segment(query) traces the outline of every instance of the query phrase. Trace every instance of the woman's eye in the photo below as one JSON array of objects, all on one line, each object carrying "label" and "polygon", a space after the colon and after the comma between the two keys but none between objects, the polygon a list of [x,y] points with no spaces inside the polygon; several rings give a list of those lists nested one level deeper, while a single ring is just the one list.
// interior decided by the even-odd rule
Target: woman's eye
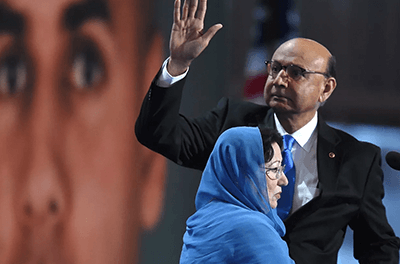
[{"label": "woman's eye", "polygon": [[74,85],[79,89],[91,89],[95,87],[103,80],[104,76],[104,69],[100,53],[97,49],[90,45],[82,49],[74,58],[72,68],[72,80]]},{"label": "woman's eye", "polygon": [[277,173],[278,172],[278,168],[269,168],[268,171],[269,172]]},{"label": "woman's eye", "polygon": [[13,56],[8,56],[1,62],[0,67],[0,94],[5,95],[13,95],[17,93],[21,92],[26,88],[27,82],[27,68],[25,60],[22,59],[21,56],[15,55],[11,55]]}]

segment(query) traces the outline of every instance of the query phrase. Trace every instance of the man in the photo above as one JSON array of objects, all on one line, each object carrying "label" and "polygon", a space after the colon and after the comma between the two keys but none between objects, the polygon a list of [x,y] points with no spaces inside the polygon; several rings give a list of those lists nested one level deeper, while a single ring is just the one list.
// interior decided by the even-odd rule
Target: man
[{"label": "man", "polygon": [[290,134],[295,140],[292,150],[296,173],[293,198],[289,217],[284,220],[288,232],[284,238],[288,244],[291,257],[298,263],[337,263],[337,255],[342,243],[347,225],[354,229],[354,256],[362,263],[398,263],[400,242],[387,221],[382,200],[384,193],[383,189],[380,151],[376,146],[358,141],[350,135],[330,127],[323,121],[317,110],[330,96],[336,87],[334,58],[324,46],[312,40],[300,38],[287,41],[277,49],[267,66],[269,75],[263,92],[268,107],[223,98],[215,109],[198,118],[189,118],[179,114],[179,105],[185,80],[185,75],[191,63],[207,46],[210,40],[222,26],[217,24],[204,33],[203,26],[207,1],[184,1],[182,15],[180,15],[180,0],[176,0],[170,44],[170,56],[154,80],[143,102],[141,112],[136,124],[136,135],[141,143],[181,165],[198,169],[203,169],[214,144],[221,133],[230,127],[239,126],[264,126],[276,128],[283,135]]},{"label": "man", "polygon": [[43,0],[37,1],[9,0],[0,2],[0,226],[0,263],[136,263],[138,258],[139,238],[142,229],[151,228],[156,222],[162,206],[165,159],[140,145],[132,132],[139,109],[140,102],[161,60],[161,41],[157,34],[152,33],[150,18],[150,1],[128,0],[115,1],[99,0]]}]

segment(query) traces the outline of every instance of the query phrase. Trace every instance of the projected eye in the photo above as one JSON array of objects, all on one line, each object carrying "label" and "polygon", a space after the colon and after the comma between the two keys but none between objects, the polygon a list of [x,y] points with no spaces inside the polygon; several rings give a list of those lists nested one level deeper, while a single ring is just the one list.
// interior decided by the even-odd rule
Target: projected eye
[{"label": "projected eye", "polygon": [[100,53],[96,47],[92,44],[87,44],[79,51],[78,51],[74,57],[72,65],[72,81],[76,88],[90,90],[94,88],[99,84],[100,84],[104,77],[104,66],[102,58]]},{"label": "projected eye", "polygon": [[12,55],[6,57],[0,64],[0,93],[3,95],[7,95],[11,96],[16,94],[25,90],[27,85],[27,68],[25,60],[21,56],[17,55]]}]

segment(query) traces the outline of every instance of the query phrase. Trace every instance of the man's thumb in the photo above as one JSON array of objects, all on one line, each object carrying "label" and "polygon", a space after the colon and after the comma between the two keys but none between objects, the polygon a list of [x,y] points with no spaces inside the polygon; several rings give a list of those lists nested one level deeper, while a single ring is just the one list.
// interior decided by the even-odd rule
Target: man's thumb
[{"label": "man's thumb", "polygon": [[215,35],[223,26],[222,24],[218,24],[214,25],[208,29],[206,33],[201,37],[207,41],[207,44]]}]

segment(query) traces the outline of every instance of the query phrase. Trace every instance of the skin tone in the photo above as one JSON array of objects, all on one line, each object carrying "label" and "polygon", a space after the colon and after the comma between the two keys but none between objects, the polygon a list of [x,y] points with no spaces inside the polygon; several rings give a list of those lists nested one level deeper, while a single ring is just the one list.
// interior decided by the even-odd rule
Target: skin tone
[{"label": "skin tone", "polygon": [[[285,174],[282,171],[282,175],[276,180],[273,180],[266,176],[268,196],[269,196],[269,200],[271,208],[276,208],[278,204],[278,200],[280,199],[280,195],[282,191],[281,185],[282,186],[286,186],[288,183],[288,181]],[[274,153],[273,158],[267,163],[265,165],[266,168],[269,169],[269,174],[271,178],[274,178],[277,172],[278,171],[274,171],[274,169],[278,169],[281,164],[282,160],[281,150],[278,144],[274,142],[272,145]]]},{"label": "skin tone", "polygon": [[[0,2],[1,12],[9,19],[0,21],[0,137],[0,237],[0,263],[137,263],[140,232],[154,226],[161,210],[163,197],[165,161],[162,157],[146,149],[137,142],[134,133],[134,125],[140,105],[150,83],[162,60],[161,39],[157,36],[148,43],[148,51],[135,49],[142,38],[139,34],[140,16],[135,8],[136,0],[124,1],[40,0],[36,1],[12,0]],[[74,15],[78,9],[83,10],[84,17]]]},{"label": "skin tone", "polygon": [[[314,116],[320,105],[328,99],[336,87],[336,81],[334,77],[327,78],[323,75],[319,74],[307,74],[296,81],[290,78],[284,70],[281,70],[276,79],[269,75],[265,85],[264,92],[265,103],[274,109],[282,125],[287,132],[291,134],[307,124]],[[281,65],[286,66],[293,64],[297,65],[307,70],[312,71],[326,72],[328,60],[331,56],[330,52],[322,45],[310,39],[297,38],[288,41],[281,45],[274,53],[272,60],[281,63]]]}]

